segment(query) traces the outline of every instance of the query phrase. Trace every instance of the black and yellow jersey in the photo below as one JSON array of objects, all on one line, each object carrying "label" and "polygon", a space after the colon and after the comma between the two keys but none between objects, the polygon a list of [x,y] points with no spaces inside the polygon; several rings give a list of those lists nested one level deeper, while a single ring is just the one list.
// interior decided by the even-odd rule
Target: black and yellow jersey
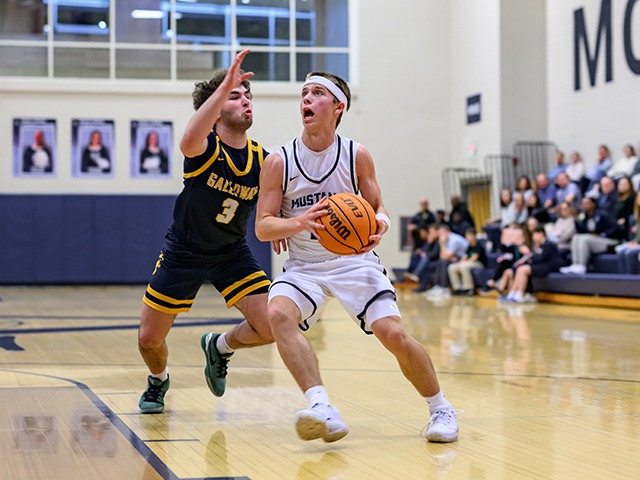
[{"label": "black and yellow jersey", "polygon": [[257,202],[259,189],[259,176],[263,161],[267,153],[259,143],[249,139],[245,148],[237,149],[225,145],[213,130],[208,137],[208,145],[206,151],[198,157],[184,159],[184,186],[175,203],[171,231],[177,239],[195,251],[206,252],[213,252],[232,244],[245,237],[248,220]]}]

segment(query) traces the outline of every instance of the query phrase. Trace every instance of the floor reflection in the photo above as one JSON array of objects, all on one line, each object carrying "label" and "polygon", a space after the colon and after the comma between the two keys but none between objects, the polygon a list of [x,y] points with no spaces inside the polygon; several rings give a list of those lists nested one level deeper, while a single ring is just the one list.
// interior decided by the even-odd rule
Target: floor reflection
[{"label": "floor reflection", "polygon": [[47,387],[43,388],[0,388],[0,450],[3,460],[2,477],[14,480],[26,480],[50,478],[74,478],[110,480],[122,480],[126,478],[146,478],[150,480],[160,478],[157,474],[146,475],[146,460],[79,387]]},{"label": "floor reflection", "polygon": [[345,456],[338,452],[332,451],[323,454],[321,458],[317,460],[308,460],[299,465],[296,480],[338,480],[346,478],[349,468],[349,464]]},{"label": "floor reflection", "polygon": [[223,431],[216,431],[211,436],[208,442],[206,451],[205,452],[205,457],[207,465],[207,477],[227,477],[230,475],[229,471],[227,445],[226,436]]}]

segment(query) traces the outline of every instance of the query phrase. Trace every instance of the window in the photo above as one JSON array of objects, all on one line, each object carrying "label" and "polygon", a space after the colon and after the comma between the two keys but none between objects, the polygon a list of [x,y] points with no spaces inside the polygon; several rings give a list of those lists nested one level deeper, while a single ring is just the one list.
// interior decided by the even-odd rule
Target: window
[{"label": "window", "polygon": [[244,48],[250,48],[252,53],[245,61],[245,69],[254,71],[256,80],[283,82],[301,81],[309,70],[326,70],[349,79],[349,35],[348,0],[30,0],[2,0],[0,4],[0,76],[16,76],[119,79],[142,78],[153,80],[199,80],[209,77],[212,70],[228,66],[235,53]]}]

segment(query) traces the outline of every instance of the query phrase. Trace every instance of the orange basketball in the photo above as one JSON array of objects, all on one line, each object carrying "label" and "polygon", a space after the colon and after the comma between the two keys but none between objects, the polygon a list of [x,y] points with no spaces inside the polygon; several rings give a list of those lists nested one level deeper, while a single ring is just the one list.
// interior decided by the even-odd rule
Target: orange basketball
[{"label": "orange basketball", "polygon": [[317,229],[320,243],[330,252],[340,255],[350,255],[359,253],[369,242],[369,236],[375,233],[377,229],[376,219],[374,210],[366,200],[358,195],[347,193],[339,193],[328,198],[327,206],[328,214],[317,219],[318,222],[325,226],[325,229]]}]

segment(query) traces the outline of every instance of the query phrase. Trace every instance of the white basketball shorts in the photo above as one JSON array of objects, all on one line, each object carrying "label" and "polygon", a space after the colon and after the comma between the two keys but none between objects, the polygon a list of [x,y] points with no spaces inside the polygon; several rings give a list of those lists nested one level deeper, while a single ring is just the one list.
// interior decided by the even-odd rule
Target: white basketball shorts
[{"label": "white basketball shorts", "polygon": [[392,316],[400,317],[394,288],[378,258],[373,252],[368,253],[354,256],[345,256],[323,262],[313,263],[296,260],[287,260],[284,265],[284,272],[273,281],[269,291],[269,301],[278,296],[288,297],[297,305],[301,313],[300,329],[307,330],[320,317],[328,301],[335,296],[353,320],[367,333],[372,333],[370,328],[372,323],[381,318]]}]

